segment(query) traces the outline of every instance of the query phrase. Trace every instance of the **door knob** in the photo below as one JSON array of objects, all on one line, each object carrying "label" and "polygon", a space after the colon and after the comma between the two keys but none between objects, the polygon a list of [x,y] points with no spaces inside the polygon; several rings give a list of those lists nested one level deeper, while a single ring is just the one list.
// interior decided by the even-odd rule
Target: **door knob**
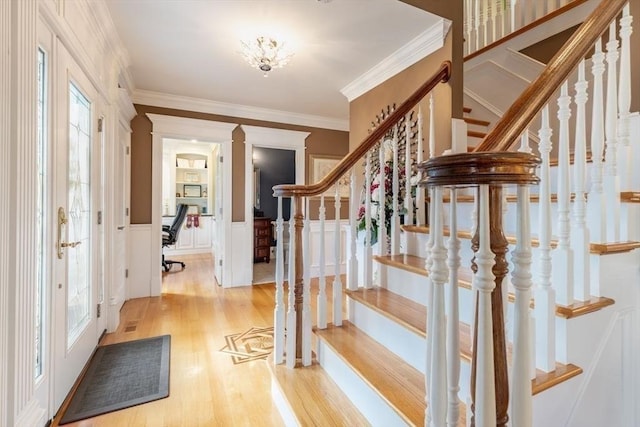
[{"label": "door knob", "polygon": [[82,243],[81,241],[77,241],[75,242],[61,242],[60,246],[63,248],[74,248]]}]

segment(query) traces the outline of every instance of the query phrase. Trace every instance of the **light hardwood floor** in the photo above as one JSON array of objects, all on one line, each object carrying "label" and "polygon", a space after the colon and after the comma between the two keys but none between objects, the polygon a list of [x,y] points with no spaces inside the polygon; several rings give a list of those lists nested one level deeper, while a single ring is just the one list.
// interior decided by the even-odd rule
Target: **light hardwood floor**
[{"label": "light hardwood floor", "polygon": [[279,426],[284,423],[272,402],[270,373],[265,359],[234,365],[230,355],[220,351],[225,345],[225,335],[243,332],[253,326],[264,327],[273,326],[274,288],[272,284],[225,289],[219,286],[214,279],[212,258],[206,254],[180,257],[188,265],[183,272],[178,267],[163,276],[163,292],[161,297],[135,299],[126,302],[121,313],[121,323],[117,331],[104,337],[101,344],[107,344],[166,334],[171,334],[170,394],[168,398],[103,415],[67,425],[77,427],[102,426],[106,427],[143,426],[153,427],[240,426]]}]

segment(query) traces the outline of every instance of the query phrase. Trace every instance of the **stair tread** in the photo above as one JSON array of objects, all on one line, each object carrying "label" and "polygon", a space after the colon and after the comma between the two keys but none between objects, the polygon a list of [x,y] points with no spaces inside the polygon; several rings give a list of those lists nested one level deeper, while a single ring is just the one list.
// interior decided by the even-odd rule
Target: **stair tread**
[{"label": "stair tread", "polygon": [[489,126],[490,124],[490,122],[485,120],[478,119],[470,117],[466,117],[462,119],[469,124],[481,126]]},{"label": "stair tread", "polygon": [[[634,241],[625,241],[623,242],[601,243],[590,243],[590,253],[596,255],[603,255],[615,253],[628,252],[640,248],[640,242]],[[429,226],[403,225],[400,227],[405,231],[423,234],[429,234]],[[459,230],[457,233],[458,238],[463,239],[470,239],[473,237],[470,231],[464,230]],[[509,244],[516,244],[517,240],[515,236],[511,235],[504,235]],[[538,238],[531,237],[531,247],[539,247],[540,243]],[[450,229],[447,227],[443,227],[443,236],[447,237],[450,236]],[[558,246],[558,239],[552,239],[550,243],[551,247],[554,248]]]},{"label": "stair tread", "polygon": [[463,112],[466,113],[471,113],[472,109],[473,108],[467,107],[463,107]]},{"label": "stair tread", "polygon": [[[362,289],[347,292],[349,296],[393,320],[401,319],[401,323],[412,324],[411,329],[421,331],[421,336],[426,336],[426,324],[427,312],[426,307],[409,300],[383,288],[376,287],[372,289]],[[532,391],[534,395],[550,388],[583,372],[577,365],[556,363],[556,370],[547,373],[537,369],[536,376],[532,381]],[[460,357],[470,363],[472,359],[470,326],[460,321]],[[511,348],[510,344],[507,348],[507,354],[509,361],[511,358]]]},{"label": "stair tread", "polygon": [[[556,316],[567,319],[573,318],[597,311],[608,306],[615,304],[615,300],[607,297],[600,297],[592,296],[589,301],[578,301],[568,306],[556,305]],[[425,259],[421,257],[410,255],[389,255],[387,256],[374,256],[374,260],[387,265],[422,275],[426,277],[428,273],[425,267]],[[459,278],[458,285],[463,288],[470,290],[472,289],[472,285],[470,281],[463,278]],[[511,292],[506,296],[510,302],[515,302],[515,295]],[[535,306],[532,299],[531,308]]]},{"label": "stair tread", "polygon": [[315,360],[312,365],[303,369],[290,369],[283,365],[275,365],[270,357],[268,365],[272,375],[272,379],[281,390],[300,425],[329,425],[360,426],[369,424],[366,419],[328,374]]},{"label": "stair tread", "polygon": [[345,320],[340,328],[329,324],[327,329],[315,330],[316,335],[334,349],[345,362],[349,364],[356,373],[372,387],[405,419],[412,425],[424,425],[425,397],[425,390],[424,377],[421,373],[349,322]]},{"label": "stair tread", "polygon": [[468,130],[467,132],[467,136],[472,137],[478,138],[482,138],[486,137],[487,133],[485,132],[481,132],[472,130]]}]

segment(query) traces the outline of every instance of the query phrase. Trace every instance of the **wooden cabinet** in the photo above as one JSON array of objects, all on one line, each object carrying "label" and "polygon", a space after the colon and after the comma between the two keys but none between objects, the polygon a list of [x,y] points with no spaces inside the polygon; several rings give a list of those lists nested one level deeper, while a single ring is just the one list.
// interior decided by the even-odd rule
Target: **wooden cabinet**
[{"label": "wooden cabinet", "polygon": [[270,262],[270,249],[272,238],[272,221],[270,218],[260,217],[256,217],[254,220],[254,262]]}]

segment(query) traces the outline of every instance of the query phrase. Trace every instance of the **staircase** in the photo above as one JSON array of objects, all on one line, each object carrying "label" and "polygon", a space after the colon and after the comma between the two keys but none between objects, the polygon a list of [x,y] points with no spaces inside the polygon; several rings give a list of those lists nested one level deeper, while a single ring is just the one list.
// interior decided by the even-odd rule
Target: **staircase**
[{"label": "staircase", "polygon": [[[470,137],[477,139],[468,153],[435,155],[431,131],[437,123],[424,123],[417,105],[437,84],[448,79],[449,65],[445,64],[320,182],[310,186],[284,185],[273,187],[277,198],[292,197],[294,210],[289,247],[289,287],[285,287],[282,248],[276,257],[275,345],[272,363],[274,399],[287,425],[462,426],[631,426],[640,424],[637,402],[640,397],[640,344],[640,180],[632,165],[640,160],[640,119],[629,112],[631,68],[629,63],[631,19],[629,5],[620,0],[607,0],[596,6],[580,30],[494,125],[465,111]],[[338,221],[325,222],[324,192],[349,173],[351,182],[350,223],[346,233]],[[308,197],[320,195],[319,289],[312,294],[309,275],[311,254]],[[584,57],[595,43],[593,75],[588,86]],[[359,201],[360,189],[355,164],[364,160],[364,199]],[[333,238],[333,248],[323,246],[325,229],[345,238]],[[558,104],[557,125],[550,121],[548,104]],[[603,52],[599,35],[607,28],[612,30]],[[335,191],[335,218],[340,218],[340,192]],[[282,240],[283,220],[277,219],[278,242]],[[334,271],[325,271],[325,256],[331,258]],[[339,265],[345,253],[346,275]],[[429,152],[429,160],[422,162],[422,151]],[[592,117],[586,118],[587,97]],[[428,134],[429,147],[421,147]]]}]

